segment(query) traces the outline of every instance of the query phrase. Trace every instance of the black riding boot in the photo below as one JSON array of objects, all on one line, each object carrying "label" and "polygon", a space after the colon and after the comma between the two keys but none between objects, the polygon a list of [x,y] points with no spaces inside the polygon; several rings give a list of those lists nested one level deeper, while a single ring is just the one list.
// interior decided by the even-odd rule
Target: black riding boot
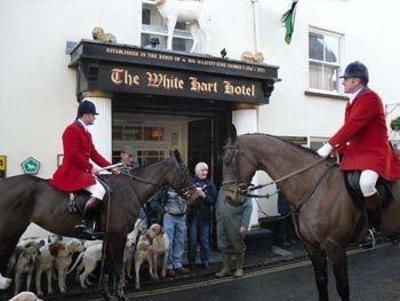
[{"label": "black riding boot", "polygon": [[88,240],[92,240],[101,239],[104,237],[104,233],[100,232],[96,232],[94,228],[94,223],[97,213],[102,204],[102,201],[92,196],[87,202],[84,209],[82,217],[82,221],[77,225],[75,227],[78,236]]},{"label": "black riding boot", "polygon": [[369,229],[368,234],[364,240],[359,246],[366,249],[375,247],[376,242],[376,234],[380,232],[380,226],[382,218],[382,210],[380,197],[378,193],[373,195],[365,198],[365,202],[367,210],[367,214],[369,225]]}]

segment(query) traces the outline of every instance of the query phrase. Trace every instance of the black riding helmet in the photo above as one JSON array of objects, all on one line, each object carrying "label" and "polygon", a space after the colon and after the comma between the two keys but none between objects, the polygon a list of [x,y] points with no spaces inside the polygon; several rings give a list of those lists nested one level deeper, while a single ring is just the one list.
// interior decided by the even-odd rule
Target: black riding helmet
[{"label": "black riding helmet", "polygon": [[85,100],[80,103],[78,109],[78,117],[82,117],[85,114],[91,114],[98,115],[97,111],[96,113],[96,108],[94,104],[92,102]]},{"label": "black riding helmet", "polygon": [[369,80],[369,75],[367,67],[362,63],[358,61],[357,61],[350,63],[346,68],[344,74],[339,78],[358,78],[364,81],[365,84],[368,84]]}]

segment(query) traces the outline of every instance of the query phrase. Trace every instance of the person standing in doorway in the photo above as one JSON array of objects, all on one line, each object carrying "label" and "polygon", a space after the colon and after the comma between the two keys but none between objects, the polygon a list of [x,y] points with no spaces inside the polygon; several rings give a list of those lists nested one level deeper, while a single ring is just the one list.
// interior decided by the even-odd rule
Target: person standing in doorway
[{"label": "person standing in doorway", "polygon": [[130,174],[133,170],[140,167],[140,166],[139,162],[134,160],[135,151],[134,150],[132,146],[128,145],[124,145],[121,150],[121,155],[120,153],[122,166],[120,169],[121,172]]},{"label": "person standing in doorway", "polygon": [[200,247],[200,257],[202,265],[205,269],[209,269],[210,245],[210,230],[212,209],[215,204],[217,191],[214,183],[207,179],[209,170],[207,164],[203,162],[199,162],[195,167],[195,173],[194,184],[197,188],[199,196],[188,209],[188,233],[189,241],[188,260],[191,268],[195,267],[197,250],[198,244]]}]

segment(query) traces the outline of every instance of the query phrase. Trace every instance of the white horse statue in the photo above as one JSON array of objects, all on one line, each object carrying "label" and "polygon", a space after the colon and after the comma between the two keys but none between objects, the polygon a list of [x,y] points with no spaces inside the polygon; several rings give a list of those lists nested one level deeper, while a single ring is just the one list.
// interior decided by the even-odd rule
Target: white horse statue
[{"label": "white horse statue", "polygon": [[193,38],[193,44],[191,52],[201,52],[208,53],[208,41],[209,43],[208,27],[210,19],[207,9],[204,2],[189,0],[185,1],[179,0],[157,0],[156,5],[162,17],[166,22],[168,31],[167,48],[168,50],[172,50],[173,33],[177,22],[189,23],[189,29]]}]

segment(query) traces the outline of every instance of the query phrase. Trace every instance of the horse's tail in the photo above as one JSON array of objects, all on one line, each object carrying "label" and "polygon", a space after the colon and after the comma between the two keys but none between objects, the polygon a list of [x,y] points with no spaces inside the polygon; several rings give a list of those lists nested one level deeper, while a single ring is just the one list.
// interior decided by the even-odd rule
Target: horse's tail
[{"label": "horse's tail", "polygon": [[84,252],[80,253],[78,257],[76,259],[72,267],[68,270],[67,275],[71,273],[76,267],[82,258],[83,258]]}]

